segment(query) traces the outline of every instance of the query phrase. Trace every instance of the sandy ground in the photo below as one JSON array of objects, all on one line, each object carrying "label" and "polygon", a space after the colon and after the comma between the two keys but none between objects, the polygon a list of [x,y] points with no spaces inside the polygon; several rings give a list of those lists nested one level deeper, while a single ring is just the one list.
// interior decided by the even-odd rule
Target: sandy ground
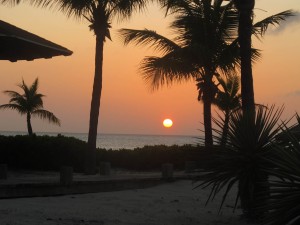
[{"label": "sandy ground", "polygon": [[113,192],[107,192],[88,194],[53,197],[19,198],[21,199],[4,199],[0,200],[0,224],[3,225],[197,225],[247,225],[245,221],[240,220],[241,211],[238,208],[233,215],[233,209],[234,195],[225,204],[220,214],[218,212],[221,196],[205,206],[209,190],[194,189],[191,181],[184,180],[145,189],[141,189]]}]

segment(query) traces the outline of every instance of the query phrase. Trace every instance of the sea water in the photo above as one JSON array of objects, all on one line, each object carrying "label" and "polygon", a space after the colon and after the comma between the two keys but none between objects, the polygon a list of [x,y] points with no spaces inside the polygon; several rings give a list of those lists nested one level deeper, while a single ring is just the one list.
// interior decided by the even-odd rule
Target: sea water
[{"label": "sea water", "polygon": [[[158,145],[164,145],[168,146],[177,145],[181,146],[187,144],[195,145],[199,142],[196,136],[192,136],[176,135],[148,135],[126,134],[97,134],[97,147],[107,149],[111,149],[115,150],[122,149],[132,149],[140,147]],[[58,133],[50,132],[52,133],[42,132],[38,132],[35,134],[40,135],[56,136],[59,134],[69,137],[74,137],[83,141],[87,142],[88,138],[88,134],[84,133]],[[21,135],[27,135],[27,132],[16,132],[0,131],[0,135],[10,136]]]}]

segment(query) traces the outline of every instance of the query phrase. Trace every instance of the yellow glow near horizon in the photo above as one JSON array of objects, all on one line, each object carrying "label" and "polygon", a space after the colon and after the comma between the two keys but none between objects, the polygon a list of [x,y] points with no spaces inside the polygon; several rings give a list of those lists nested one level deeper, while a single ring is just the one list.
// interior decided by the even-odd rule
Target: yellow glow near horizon
[{"label": "yellow glow near horizon", "polygon": [[163,126],[167,128],[168,128],[172,127],[173,123],[174,122],[170,119],[165,119],[163,122]]}]

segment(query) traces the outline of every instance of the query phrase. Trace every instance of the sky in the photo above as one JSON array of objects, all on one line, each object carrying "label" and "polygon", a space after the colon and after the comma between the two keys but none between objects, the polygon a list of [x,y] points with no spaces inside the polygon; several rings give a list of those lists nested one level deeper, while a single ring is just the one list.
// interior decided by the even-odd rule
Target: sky
[{"label": "sky", "polygon": [[[128,21],[113,21],[111,32],[112,41],[106,40],[104,54],[103,83],[98,133],[138,134],[187,135],[201,135],[203,128],[203,104],[197,101],[197,90],[194,81],[173,85],[151,93],[137,69],[144,56],[158,55],[146,47],[124,46],[118,37],[117,30],[121,28],[143,29],[147,28],[169,37],[172,35],[167,27],[172,18],[165,18],[164,11],[155,5],[151,5],[146,12],[136,14]],[[55,132],[62,133],[67,132],[88,133],[90,105],[94,72],[95,36],[89,30],[87,22],[69,18],[60,12],[54,10],[35,8],[24,3],[14,7],[0,6],[0,19],[61,45],[73,51],[73,55],[68,57],[60,56],[49,59],[39,59],[32,61],[20,61],[16,62],[0,61],[0,104],[8,103],[9,99],[2,91],[7,90],[20,90],[16,85],[23,80],[29,85],[38,77],[40,82],[39,92],[46,95],[44,99],[44,108],[54,113],[62,122],[60,127],[48,123],[34,118],[32,124],[34,132]],[[262,50],[262,58],[253,65],[253,72],[256,103],[268,105],[274,104],[279,107],[284,104],[285,110],[282,119],[287,119],[293,116],[296,112],[300,113],[300,16],[296,16],[277,29],[270,29],[265,37],[261,40],[253,40],[253,46]],[[279,12],[290,9],[300,12],[299,0],[272,0],[270,6],[270,0],[256,0],[255,11],[255,21]],[[26,131],[26,118],[11,110],[0,110],[0,131]],[[173,119],[173,126],[169,128],[163,128],[162,121],[166,118]],[[216,115],[218,108],[213,108],[213,114]]]}]

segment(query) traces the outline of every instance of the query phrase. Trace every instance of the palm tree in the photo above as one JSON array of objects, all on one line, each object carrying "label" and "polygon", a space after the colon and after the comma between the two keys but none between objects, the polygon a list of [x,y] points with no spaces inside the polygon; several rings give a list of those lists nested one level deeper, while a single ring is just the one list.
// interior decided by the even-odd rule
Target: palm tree
[{"label": "palm tree", "polygon": [[238,44],[235,40],[236,36],[234,32],[238,24],[238,14],[233,8],[233,3],[223,6],[221,1],[215,1],[213,5],[208,1],[197,1],[183,0],[181,1],[175,1],[165,2],[165,6],[172,12],[176,12],[175,20],[171,23],[170,27],[177,36],[172,40],[162,36],[151,30],[142,30],[122,29],[120,32],[124,40],[125,45],[132,42],[138,45],[149,45],[163,54],[161,57],[147,57],[143,60],[140,68],[144,78],[153,90],[165,85],[169,85],[175,82],[180,82],[188,80],[194,80],[199,83],[200,93],[201,99],[203,100],[205,145],[209,146],[213,145],[211,119],[211,104],[217,92],[217,88],[213,82],[213,78],[218,71],[225,73],[233,72],[238,64]]},{"label": "palm tree", "polygon": [[41,119],[46,120],[50,123],[56,124],[60,126],[60,121],[53,113],[43,109],[43,102],[42,98],[45,96],[43,94],[37,93],[38,85],[38,77],[29,88],[25,83],[24,80],[18,86],[24,91],[23,95],[15,91],[7,90],[3,92],[11,97],[11,98],[8,104],[0,105],[0,109],[11,109],[15,110],[22,115],[26,115],[28,134],[31,135],[33,134],[31,123],[31,117],[36,116]]},{"label": "palm tree", "polygon": [[299,136],[295,129],[299,128],[300,119],[297,113],[296,117],[299,123],[289,126],[285,123],[282,124],[282,131],[279,135],[279,142],[273,142],[273,153],[271,156],[265,158],[266,162],[272,165],[267,171],[270,175],[269,182],[265,184],[270,186],[269,195],[265,198],[258,202],[258,209],[267,212],[264,217],[262,224],[273,225],[280,225],[284,224],[295,225],[299,224],[300,220],[300,212],[299,208],[300,196],[300,149]]},{"label": "palm tree", "polygon": [[[102,88],[102,81],[103,55],[104,43],[107,38],[111,40],[110,31],[112,19],[115,17],[126,19],[130,17],[133,11],[144,9],[146,1],[144,0],[26,0],[37,6],[57,8],[69,17],[73,16],[78,19],[84,18],[90,23],[89,28],[95,35],[96,40],[95,63],[95,67],[93,89],[91,102],[90,115],[88,141],[88,151],[86,156],[85,169],[87,174],[91,174],[96,172],[96,145],[98,121]],[[3,3],[13,3],[13,4],[21,2],[21,0],[2,0]]]},{"label": "palm tree", "polygon": [[[214,150],[210,152],[210,157],[203,163],[207,164],[202,173],[198,179],[199,183],[199,187],[211,187],[211,192],[207,200],[212,200],[217,194],[222,193],[223,196],[220,208],[222,207],[229,193],[235,185],[239,187],[236,196],[235,208],[239,202],[245,217],[248,219],[257,221],[263,218],[266,211],[257,208],[258,205],[265,205],[265,201],[269,196],[268,177],[270,168],[270,164],[266,159],[270,158],[274,149],[273,144],[282,127],[278,124],[283,111],[283,107],[275,109],[275,106],[267,107],[260,105],[256,106],[254,123],[248,113],[243,113],[242,109],[233,111],[230,117],[228,133],[228,143],[224,146],[215,146]],[[221,125],[219,129],[224,128]]]},{"label": "palm tree", "polygon": [[[124,29],[120,30],[125,45],[133,42],[137,45],[148,45],[162,53],[162,57],[145,57],[141,64],[140,69],[144,78],[153,90],[161,86],[193,79],[197,82],[197,86],[199,91],[199,99],[203,100],[203,107],[205,140],[204,141],[206,146],[213,145],[211,115],[211,106],[218,90],[214,82],[214,77],[218,74],[230,74],[235,72],[236,68],[240,65],[238,37],[238,21],[239,15],[233,4],[233,0],[224,5],[225,0],[217,0],[213,2],[210,0],[194,1],[190,0],[161,0],[163,5],[167,10],[176,15],[175,20],[171,23],[170,27],[177,36],[172,40],[162,36],[151,30],[142,30]],[[258,36],[264,34],[269,24],[277,24],[286,17],[289,11],[287,11],[269,17],[253,25],[251,30],[252,34]],[[257,49],[251,49],[251,61],[256,60],[260,55]]]},{"label": "palm tree", "polygon": [[229,126],[229,124],[230,114],[236,109],[240,108],[241,106],[241,94],[239,93],[240,85],[240,80],[238,76],[236,75],[228,75],[227,77],[217,76],[217,79],[222,90],[219,89],[217,93],[216,97],[213,102],[218,108],[224,112],[224,119],[222,119],[223,127],[221,137],[221,146],[224,146],[226,143]]}]

